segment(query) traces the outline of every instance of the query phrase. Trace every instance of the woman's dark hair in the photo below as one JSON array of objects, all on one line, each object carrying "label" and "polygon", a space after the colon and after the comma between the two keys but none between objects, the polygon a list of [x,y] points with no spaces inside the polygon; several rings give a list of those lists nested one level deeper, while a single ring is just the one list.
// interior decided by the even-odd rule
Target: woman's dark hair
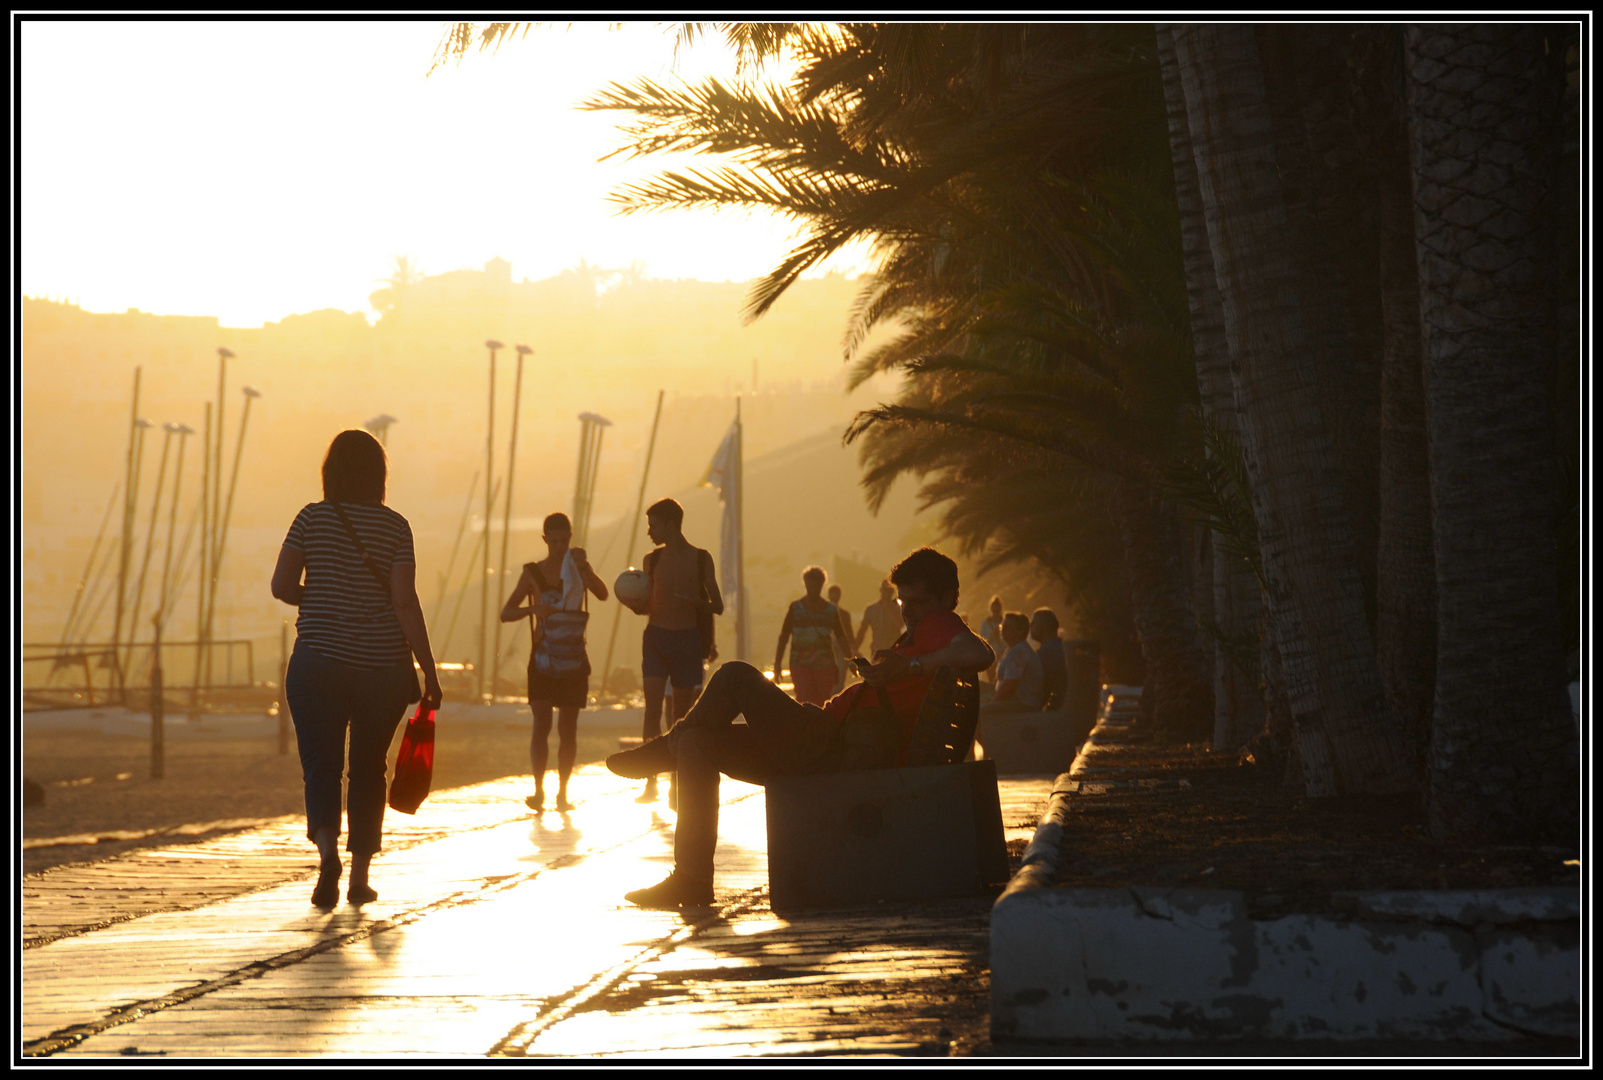
[{"label": "woman's dark hair", "polygon": [[572,533],[571,521],[565,513],[555,512],[546,516],[543,522],[542,531],[548,533],[555,529]]},{"label": "woman's dark hair", "polygon": [[926,547],[917,550],[902,560],[891,572],[890,579],[896,585],[920,584],[949,608],[955,608],[959,592],[959,583],[957,566],[953,560],[933,548]]},{"label": "woman's dark hair", "polygon": [[646,511],[647,516],[659,518],[677,527],[682,527],[684,512],[682,506],[671,498],[664,498],[651,505]]},{"label": "woman's dark hair", "polygon": [[387,462],[384,448],[369,432],[359,429],[341,431],[332,441],[322,465],[322,480],[324,499],[330,501],[383,505],[385,497],[387,474]]}]

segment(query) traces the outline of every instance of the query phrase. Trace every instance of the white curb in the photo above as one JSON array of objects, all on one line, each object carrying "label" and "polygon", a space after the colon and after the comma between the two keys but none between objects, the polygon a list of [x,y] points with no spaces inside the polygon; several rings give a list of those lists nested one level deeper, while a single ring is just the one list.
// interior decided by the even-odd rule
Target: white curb
[{"label": "white curb", "polygon": [[1354,892],[1333,897],[1338,913],[1253,919],[1239,891],[1149,888],[1055,888],[1070,777],[1061,775],[1020,869],[993,907],[991,922],[991,1026],[996,1042],[1404,1038],[1438,1040],[1485,1040],[1580,1036],[1580,901],[1577,887],[1459,891]]}]

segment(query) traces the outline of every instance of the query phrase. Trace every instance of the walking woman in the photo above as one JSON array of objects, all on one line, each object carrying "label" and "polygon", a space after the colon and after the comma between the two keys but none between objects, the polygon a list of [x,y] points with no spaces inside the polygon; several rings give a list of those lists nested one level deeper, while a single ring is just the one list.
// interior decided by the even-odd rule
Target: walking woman
[{"label": "walking woman", "polygon": [[[384,450],[366,430],[347,430],[334,437],[322,466],[323,501],[307,505],[297,515],[282,546],[272,580],[273,596],[299,608],[296,644],[287,669],[285,695],[295,727],[305,786],[308,834],[320,853],[320,872],[311,902],[325,908],[336,903],[342,869],[337,847],[341,828],[341,782],[348,730],[350,746],[346,814],[350,825],[347,846],[352,858],[347,900],[358,905],[378,898],[368,879],[370,860],[380,849],[386,798],[386,760],[393,734],[408,705],[421,699],[437,709],[441,692],[415,585],[413,538],[406,518],[384,506],[387,466]],[[424,688],[420,693],[412,659],[423,672]]]},{"label": "walking woman", "polygon": [[542,810],[553,708],[558,711],[558,762],[559,784],[555,809],[562,813],[571,809],[567,790],[576,755],[576,730],[578,714],[587,702],[590,667],[585,648],[587,613],[583,610],[587,591],[603,601],[609,597],[607,588],[588,563],[583,548],[570,548],[573,527],[564,513],[552,513],[543,522],[543,538],[549,550],[545,559],[525,564],[517,586],[500,613],[503,623],[531,615],[537,619],[528,669],[528,695],[535,723],[529,751],[535,791],[524,803],[537,812]]}]

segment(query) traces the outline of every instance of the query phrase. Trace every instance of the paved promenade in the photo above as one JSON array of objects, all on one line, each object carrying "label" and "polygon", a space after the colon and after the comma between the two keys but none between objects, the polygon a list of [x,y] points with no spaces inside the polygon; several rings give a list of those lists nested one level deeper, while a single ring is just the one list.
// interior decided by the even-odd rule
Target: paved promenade
[{"label": "paved promenade", "polygon": [[[638,784],[613,777],[597,764],[575,772],[572,813],[533,815],[522,806],[527,776],[435,793],[417,816],[387,815],[386,849],[372,865],[378,902],[324,912],[308,904],[317,861],[297,816],[197,843],[141,850],[110,860],[58,868],[24,878],[22,1053],[29,1056],[532,1056],[944,1055],[988,1050],[988,898],[826,912],[785,919],[768,910],[763,791],[725,780],[715,908],[683,913],[644,911],[622,902],[623,891],[659,880],[670,868],[673,816],[664,803],[637,805]],[[1051,777],[1002,781],[1003,815],[1010,840],[1030,837],[1050,791]]]}]

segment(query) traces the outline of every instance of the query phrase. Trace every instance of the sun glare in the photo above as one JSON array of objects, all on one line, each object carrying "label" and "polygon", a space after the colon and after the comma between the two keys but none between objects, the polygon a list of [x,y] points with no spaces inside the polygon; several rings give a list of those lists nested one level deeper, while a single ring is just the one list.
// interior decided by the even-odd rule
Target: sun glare
[{"label": "sun glare", "polygon": [[[491,52],[475,51],[428,74],[443,22],[330,22],[28,23],[21,29],[23,292],[71,300],[91,310],[220,316],[224,325],[249,326],[324,307],[369,313],[367,297],[399,253],[431,275],[505,257],[527,279],[545,278],[580,262],[609,267],[641,262],[651,277],[744,281],[768,271],[788,248],[792,224],[740,214],[688,211],[620,216],[607,196],[622,183],[652,174],[667,163],[603,159],[623,142],[612,115],[574,109],[575,103],[613,81],[734,76],[735,56],[715,35],[678,50],[665,23],[543,25]],[[860,254],[835,259],[829,268],[853,271]]]}]

